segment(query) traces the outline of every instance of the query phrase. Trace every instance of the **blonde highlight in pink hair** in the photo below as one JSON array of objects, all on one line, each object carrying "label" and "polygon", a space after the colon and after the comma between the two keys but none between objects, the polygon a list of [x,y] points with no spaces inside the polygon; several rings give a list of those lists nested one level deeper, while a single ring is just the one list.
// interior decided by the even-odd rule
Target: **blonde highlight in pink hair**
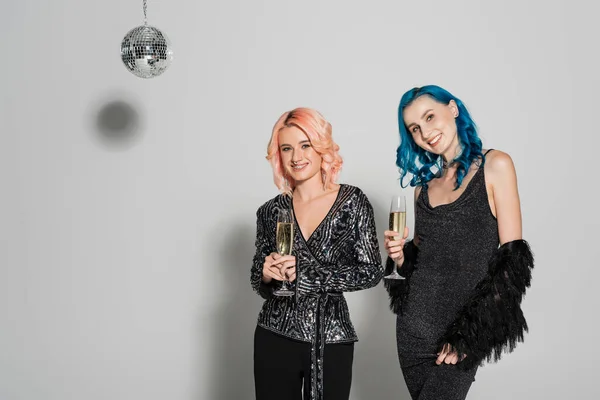
[{"label": "blonde highlight in pink hair", "polygon": [[325,189],[330,188],[336,181],[342,166],[343,162],[342,158],[339,154],[339,146],[332,140],[332,126],[318,111],[308,108],[297,108],[283,114],[274,125],[271,138],[267,147],[267,154],[266,158],[270,163],[273,169],[273,175],[274,183],[283,194],[291,195],[295,186],[295,182],[286,176],[281,160],[279,145],[279,133],[283,128],[290,127],[296,127],[303,131],[311,142],[311,147],[322,157],[321,169],[323,185]]}]

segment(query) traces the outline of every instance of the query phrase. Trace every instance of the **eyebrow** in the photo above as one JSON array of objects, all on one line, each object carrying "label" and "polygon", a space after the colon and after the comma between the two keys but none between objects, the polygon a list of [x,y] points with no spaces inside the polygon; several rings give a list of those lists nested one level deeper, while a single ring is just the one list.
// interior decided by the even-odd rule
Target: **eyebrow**
[{"label": "eyebrow", "polygon": [[[432,111],[433,111],[433,109],[429,109],[427,110],[422,114],[421,119],[423,119],[426,115],[428,113]],[[407,130],[408,129],[414,125],[415,125],[417,124],[413,122],[412,124],[411,122],[411,124],[407,126]]]},{"label": "eyebrow", "polygon": [[433,109],[429,109],[427,110],[422,114],[421,118],[422,120],[425,116],[425,115],[431,111],[433,111]]},{"label": "eyebrow", "polygon": [[[299,142],[299,144],[310,143],[310,140],[303,140]],[[281,143],[279,147],[288,146],[292,146],[286,143]]]}]

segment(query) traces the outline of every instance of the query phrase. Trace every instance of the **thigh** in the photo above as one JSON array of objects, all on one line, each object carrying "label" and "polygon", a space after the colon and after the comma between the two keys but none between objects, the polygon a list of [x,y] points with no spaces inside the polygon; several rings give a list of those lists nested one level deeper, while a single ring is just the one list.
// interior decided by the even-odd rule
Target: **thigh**
[{"label": "thigh", "polygon": [[462,400],[466,399],[469,390],[475,379],[477,368],[467,371],[460,370],[456,365],[449,365],[443,364],[441,365],[435,365],[430,374],[423,385],[418,398],[420,400],[432,400],[436,399],[455,400]]},{"label": "thigh", "polygon": [[399,317],[397,323],[397,346],[399,362],[406,385],[412,399],[418,399],[421,391],[425,383],[437,366],[435,363],[437,356],[435,352],[435,345],[431,344],[428,340],[411,335],[403,324]]},{"label": "thigh", "polygon": [[257,326],[254,338],[254,375],[256,400],[301,400],[302,386],[302,358],[303,352],[308,344],[291,340]]},{"label": "thigh", "polygon": [[323,375],[324,398],[328,400],[349,400],[351,386],[354,349],[354,343],[345,343],[343,344],[330,344],[325,346],[324,356]]},{"label": "thigh", "polygon": [[409,366],[403,365],[401,367],[402,373],[408,390],[413,400],[419,399],[420,392],[429,376],[432,372],[433,367],[430,361],[425,361],[427,362],[414,363]]}]

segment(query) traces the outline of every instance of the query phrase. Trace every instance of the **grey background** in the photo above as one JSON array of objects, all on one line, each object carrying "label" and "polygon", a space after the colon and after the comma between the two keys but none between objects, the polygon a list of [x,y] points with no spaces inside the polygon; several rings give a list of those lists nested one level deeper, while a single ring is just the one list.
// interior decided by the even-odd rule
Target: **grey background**
[{"label": "grey background", "polygon": [[[597,340],[598,231],[596,161],[598,145],[598,29],[594,2],[580,1],[312,1],[254,1],[198,2],[178,0],[149,1],[149,22],[163,30],[173,42],[175,62],[161,78],[145,81],[128,74],[119,58],[119,43],[127,31],[142,22],[141,1],[2,1],[0,16],[0,187],[0,400],[253,399],[252,335],[261,300],[250,291],[249,278],[257,207],[276,193],[264,154],[272,126],[281,113],[299,105],[318,108],[332,123],[345,163],[341,181],[362,187],[374,204],[380,231],[385,227],[389,196],[398,190],[394,153],[398,143],[396,109],[401,93],[412,87],[435,82],[464,99],[479,126],[485,147],[504,150],[512,156],[518,172],[525,238],[532,243],[537,262],[533,284],[523,304],[531,328],[524,344],[498,364],[480,369],[469,399],[598,399],[600,392],[594,378],[599,355]],[[347,296],[361,341],[356,346],[352,399],[409,399],[396,358],[393,318],[382,286]]]}]

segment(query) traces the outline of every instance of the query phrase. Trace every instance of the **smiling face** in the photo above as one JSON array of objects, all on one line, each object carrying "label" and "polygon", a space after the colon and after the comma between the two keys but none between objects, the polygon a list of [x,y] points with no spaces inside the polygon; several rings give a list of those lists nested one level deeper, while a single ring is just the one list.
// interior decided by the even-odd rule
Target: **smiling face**
[{"label": "smiling face", "polygon": [[295,126],[289,126],[280,130],[279,135],[279,150],[281,159],[281,163],[286,175],[293,180],[296,184],[313,179],[317,179],[321,180],[321,168],[322,158],[314,149],[308,137],[302,130]]},{"label": "smiling face", "polygon": [[457,131],[457,127],[455,119],[458,115],[458,107],[452,99],[448,104],[439,103],[428,95],[423,95],[415,100],[403,110],[403,117],[406,128],[411,135],[416,144],[424,150],[435,154],[442,155],[448,160],[452,160],[457,154],[459,150],[459,141]]}]

